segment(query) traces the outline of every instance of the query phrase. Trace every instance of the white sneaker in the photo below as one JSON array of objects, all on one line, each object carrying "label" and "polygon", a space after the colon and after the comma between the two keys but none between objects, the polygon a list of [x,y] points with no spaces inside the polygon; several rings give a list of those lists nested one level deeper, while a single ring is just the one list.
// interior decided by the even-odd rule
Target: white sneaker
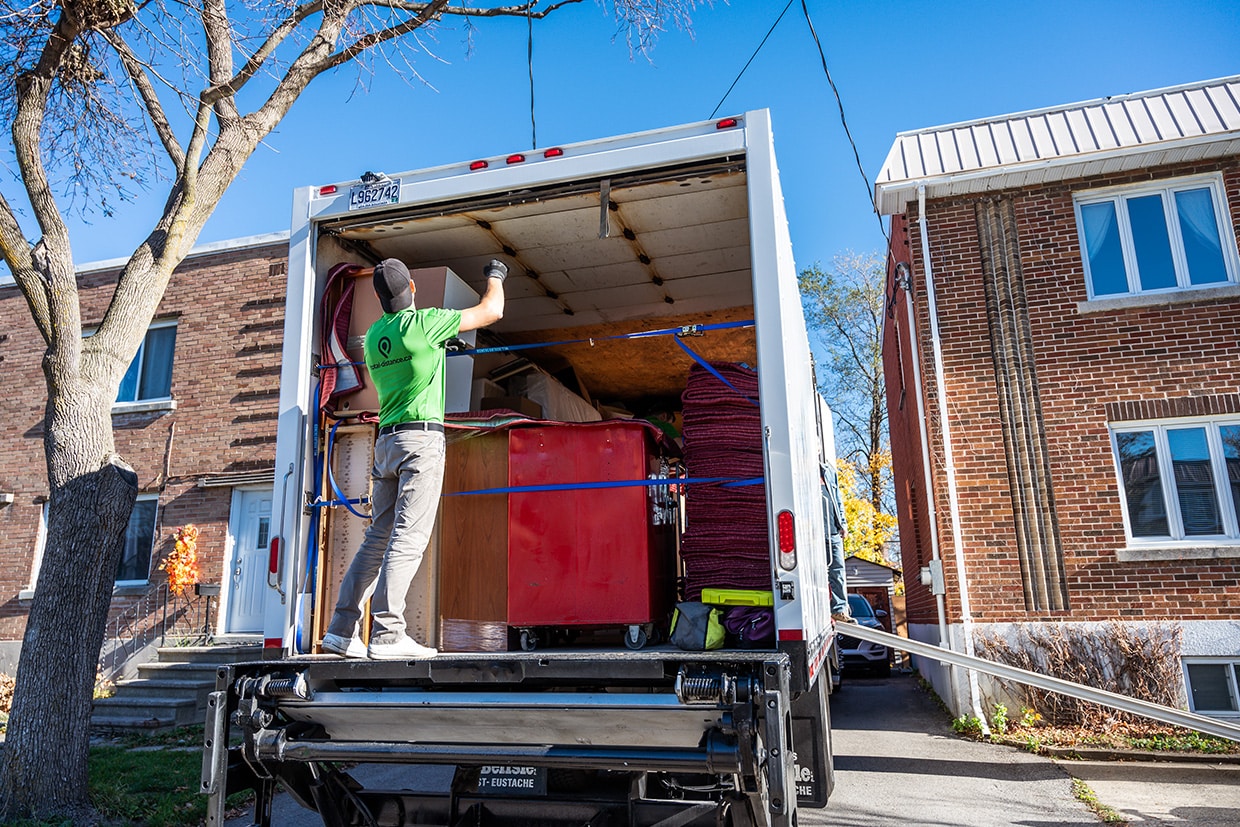
[{"label": "white sneaker", "polygon": [[366,645],[357,637],[347,638],[329,633],[324,636],[322,643],[322,648],[327,651],[347,658],[364,659],[368,657]]},{"label": "white sneaker", "polygon": [[408,635],[389,643],[371,643],[368,650],[369,658],[377,660],[403,660],[427,658],[437,655],[438,651],[434,648],[420,644]]}]

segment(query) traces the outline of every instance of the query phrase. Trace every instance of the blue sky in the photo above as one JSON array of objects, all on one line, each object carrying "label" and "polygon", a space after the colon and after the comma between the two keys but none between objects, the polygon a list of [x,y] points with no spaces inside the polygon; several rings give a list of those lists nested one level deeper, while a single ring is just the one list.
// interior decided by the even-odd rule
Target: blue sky
[{"label": "blue sky", "polygon": [[[1240,2],[1168,2],[1093,0],[1028,3],[809,0],[808,4],[867,176],[873,181],[897,132],[1240,73]],[[468,52],[464,25],[450,20],[432,45],[438,59],[422,56],[415,66],[432,87],[377,71],[365,91],[358,89],[356,69],[346,69],[318,80],[247,165],[198,240],[205,243],[288,229],[292,188],[354,178],[365,170],[401,171],[530,149],[530,97],[524,20],[478,20]],[[543,147],[707,119],[783,9],[787,0],[719,0],[694,12],[692,34],[671,30],[662,35],[649,60],[630,54],[612,19],[592,0],[588,0],[534,25],[534,70],[537,146]],[[796,0],[719,110],[720,116],[765,107],[770,109],[797,265],[827,262],[840,250],[879,250],[884,243],[800,5]],[[149,229],[165,195],[155,190],[114,214],[73,225],[74,257],[78,264],[128,255]]]}]

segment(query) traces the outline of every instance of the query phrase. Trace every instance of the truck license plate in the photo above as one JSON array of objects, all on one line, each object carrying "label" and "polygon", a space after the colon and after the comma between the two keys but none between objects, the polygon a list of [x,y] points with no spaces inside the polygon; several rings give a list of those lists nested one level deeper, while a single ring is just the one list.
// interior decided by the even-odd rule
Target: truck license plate
[{"label": "truck license plate", "polygon": [[352,187],[349,194],[349,211],[381,205],[394,204],[399,202],[400,184],[399,178],[371,184],[365,184]]}]

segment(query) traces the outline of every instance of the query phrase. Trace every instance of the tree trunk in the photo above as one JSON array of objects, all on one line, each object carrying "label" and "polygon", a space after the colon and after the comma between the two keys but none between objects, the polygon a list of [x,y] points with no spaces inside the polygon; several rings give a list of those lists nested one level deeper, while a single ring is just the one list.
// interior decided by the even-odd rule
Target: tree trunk
[{"label": "tree trunk", "polygon": [[44,439],[51,489],[45,550],[21,651],[12,711],[2,752],[4,817],[24,816],[69,818],[74,824],[92,823],[93,816],[88,797],[88,729],[97,665],[113,590],[113,583],[137,489],[137,475],[113,450],[109,397],[97,391],[49,405],[49,429]]}]

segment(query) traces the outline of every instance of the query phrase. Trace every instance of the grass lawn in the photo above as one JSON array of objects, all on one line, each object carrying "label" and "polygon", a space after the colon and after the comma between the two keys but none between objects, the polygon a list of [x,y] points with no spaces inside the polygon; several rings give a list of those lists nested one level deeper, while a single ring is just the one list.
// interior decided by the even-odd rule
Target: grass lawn
[{"label": "grass lawn", "polygon": [[[165,733],[146,735],[129,735],[96,743],[91,747],[89,760],[90,798],[104,825],[140,825],[144,827],[200,827],[206,820],[207,797],[199,793],[202,765],[203,726],[188,726]],[[75,827],[69,822],[25,820],[13,823],[14,827]],[[247,792],[230,796],[229,807],[240,807],[251,794]]]}]

